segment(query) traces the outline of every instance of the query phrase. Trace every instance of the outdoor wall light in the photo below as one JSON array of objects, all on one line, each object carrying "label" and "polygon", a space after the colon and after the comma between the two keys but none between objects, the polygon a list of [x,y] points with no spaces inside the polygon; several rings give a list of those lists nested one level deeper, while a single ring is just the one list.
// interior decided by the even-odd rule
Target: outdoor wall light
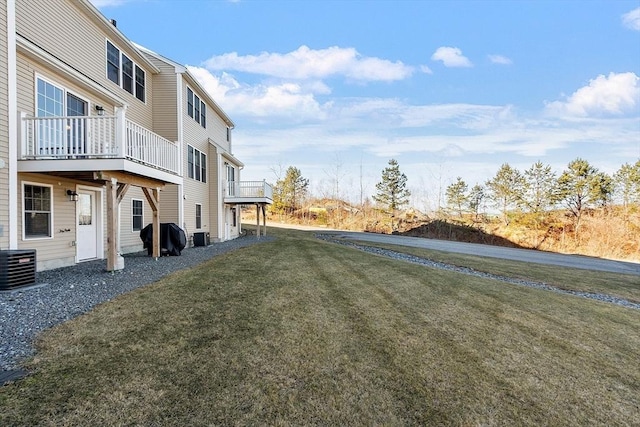
[{"label": "outdoor wall light", "polygon": [[95,107],[96,113],[97,111],[98,116],[103,116],[105,112],[104,107],[100,105],[96,105]]},{"label": "outdoor wall light", "polygon": [[78,195],[76,191],[72,190],[67,190],[67,192],[66,192],[69,197],[69,200],[75,202],[79,201],[78,200]]}]

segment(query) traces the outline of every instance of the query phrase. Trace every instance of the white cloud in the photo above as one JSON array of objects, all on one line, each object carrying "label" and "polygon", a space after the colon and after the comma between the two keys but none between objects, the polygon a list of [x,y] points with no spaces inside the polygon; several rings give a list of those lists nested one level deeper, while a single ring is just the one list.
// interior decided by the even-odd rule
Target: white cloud
[{"label": "white cloud", "polygon": [[335,76],[340,76],[359,81],[392,81],[404,79],[412,75],[414,69],[399,61],[393,62],[379,58],[362,56],[353,48],[341,48],[336,46],[325,49],[315,50],[303,45],[296,50],[285,54],[264,52],[258,55],[251,55],[241,56],[234,52],[211,57],[204,64],[206,68],[213,71],[237,71],[283,78],[302,80],[307,79],[320,79]]},{"label": "white cloud", "polygon": [[316,119],[325,116],[322,107],[314,98],[314,93],[327,93],[330,89],[321,83],[314,82],[304,86],[297,83],[280,83],[271,85],[261,84],[253,86],[241,84],[229,74],[224,73],[219,77],[215,76],[205,69],[200,67],[187,66],[188,70],[202,85],[219,105],[231,116],[276,117],[291,117],[298,121],[312,118]]},{"label": "white cloud", "polygon": [[433,72],[429,67],[425,65],[421,65],[420,67],[420,71],[426,74],[433,74]]},{"label": "white cloud", "polygon": [[600,75],[594,79],[590,80],[589,85],[581,88],[576,91],[564,101],[551,102],[547,104],[547,111],[553,114],[582,117],[608,115],[619,115],[634,111],[640,103],[640,79],[634,72],[618,73],[611,72],[608,76]]},{"label": "white cloud", "polygon": [[431,58],[432,60],[437,61],[442,61],[446,67],[472,67],[473,65],[469,59],[464,56],[459,48],[455,47],[439,47],[434,53]]},{"label": "white cloud", "polygon": [[634,9],[627,13],[622,15],[622,21],[624,26],[632,30],[640,31],[640,6],[639,8]]},{"label": "white cloud", "polygon": [[127,2],[129,0],[90,0],[90,1],[96,8],[115,7],[120,6]]},{"label": "white cloud", "polygon": [[510,65],[512,64],[512,60],[507,57],[501,55],[497,55],[493,54],[495,55],[488,55],[489,60],[493,63],[495,64],[506,65]]}]

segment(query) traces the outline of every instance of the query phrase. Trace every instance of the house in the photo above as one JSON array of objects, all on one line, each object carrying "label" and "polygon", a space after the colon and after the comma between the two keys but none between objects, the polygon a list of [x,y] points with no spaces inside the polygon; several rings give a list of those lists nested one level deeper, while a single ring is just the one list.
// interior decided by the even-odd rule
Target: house
[{"label": "house", "polygon": [[[147,224],[152,223],[157,231],[161,222],[174,222],[181,226],[193,244],[195,237],[210,236],[214,242],[235,238],[240,234],[239,207],[244,204],[263,206],[271,202],[271,187],[264,182],[248,183],[240,181],[241,162],[233,156],[231,140],[234,124],[184,67],[132,43],[87,0],[5,0],[0,7],[0,207],[0,249],[35,249],[37,254],[37,270],[44,270],[96,259],[106,259],[106,270],[119,270],[125,265],[121,254],[143,250],[139,232]],[[154,233],[153,257],[161,256],[159,233]]]}]

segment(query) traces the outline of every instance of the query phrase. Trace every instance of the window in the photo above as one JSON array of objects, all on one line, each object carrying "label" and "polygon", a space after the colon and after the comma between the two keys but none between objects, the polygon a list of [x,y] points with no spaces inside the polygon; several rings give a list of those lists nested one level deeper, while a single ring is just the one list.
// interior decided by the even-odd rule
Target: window
[{"label": "window", "polygon": [[135,69],[136,95],[135,93],[136,98],[145,103],[145,71],[140,68],[136,64]]},{"label": "window", "polygon": [[203,127],[206,128],[206,104],[187,86],[187,111],[188,115],[194,119],[198,123]]},{"label": "window", "polygon": [[141,231],[143,227],[142,228],[143,222],[143,200],[132,199],[132,231]]},{"label": "window", "polygon": [[188,115],[191,117],[193,117],[193,91],[189,88],[187,88],[187,107]]},{"label": "window", "polygon": [[134,93],[133,80],[133,61],[128,58],[124,53],[122,56],[122,85],[123,89],[132,94]]},{"label": "window", "polygon": [[236,208],[231,208],[232,224],[233,227],[236,227],[237,225],[237,212]]},{"label": "window", "polygon": [[202,206],[201,204],[197,204],[195,205],[196,211],[196,229],[201,229],[202,227]]},{"label": "window", "polygon": [[146,98],[145,93],[146,82],[145,71],[137,65],[114,45],[107,40],[107,76],[109,80],[121,87],[126,91],[134,96],[144,103]]},{"label": "window", "polygon": [[201,180],[201,174],[200,159],[201,159],[198,151],[196,149],[195,163],[194,161],[195,173],[195,179],[199,181]]},{"label": "window", "polygon": [[28,184],[24,184],[23,190],[24,202],[23,208],[24,212],[24,234],[25,238],[35,238],[52,237],[52,190],[50,186],[44,186]]},{"label": "window", "polygon": [[231,130],[228,126],[226,129],[226,141],[229,142],[230,142],[231,132]]},{"label": "window", "polygon": [[111,43],[107,40],[107,75],[109,79],[116,84],[120,85],[120,51]]},{"label": "window", "polygon": [[194,153],[195,149],[193,147],[189,146],[188,147],[188,177],[193,179],[194,177]]},{"label": "window", "polygon": [[206,154],[196,149],[191,146],[188,146],[188,153],[187,158],[188,164],[187,169],[188,177],[205,183],[207,182],[206,177],[207,168],[206,163]]},{"label": "window", "polygon": [[194,94],[194,118],[197,123],[200,123],[200,106],[201,102],[198,96]]}]

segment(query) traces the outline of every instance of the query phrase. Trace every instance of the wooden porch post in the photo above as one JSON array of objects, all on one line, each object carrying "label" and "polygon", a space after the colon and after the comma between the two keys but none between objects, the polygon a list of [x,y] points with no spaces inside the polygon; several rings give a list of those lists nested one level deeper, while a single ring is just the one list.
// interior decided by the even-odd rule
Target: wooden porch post
[{"label": "wooden porch post", "polygon": [[158,188],[153,188],[149,193],[149,188],[143,187],[142,189],[152,209],[153,213],[152,225],[153,229],[152,254],[153,258],[159,258],[161,254],[160,241],[160,221],[159,216],[160,192]]},{"label": "wooden porch post", "polygon": [[107,271],[114,271],[124,268],[124,261],[120,262],[120,256],[118,252],[119,248],[119,232],[118,203],[118,187],[116,178],[106,181],[107,193],[107,241],[108,245],[107,267]]},{"label": "wooden porch post", "polygon": [[257,237],[259,240],[260,236],[260,209],[259,204],[256,204],[256,218],[257,216],[256,231]]},{"label": "wooden porch post", "polygon": [[262,204],[261,207],[262,212],[263,216],[264,231],[264,235],[265,237],[267,233],[266,218],[266,211],[265,204]]}]

